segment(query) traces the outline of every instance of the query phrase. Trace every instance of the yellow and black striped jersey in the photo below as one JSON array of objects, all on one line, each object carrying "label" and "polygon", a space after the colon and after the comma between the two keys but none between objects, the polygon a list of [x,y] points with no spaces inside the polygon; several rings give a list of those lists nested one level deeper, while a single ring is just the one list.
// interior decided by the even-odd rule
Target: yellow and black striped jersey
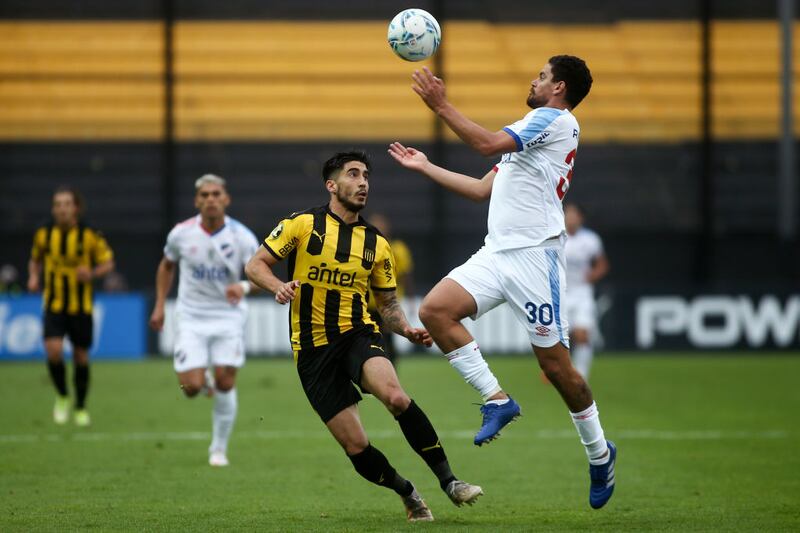
[{"label": "yellow and black striped jersey", "polygon": [[81,313],[92,314],[92,282],[79,282],[77,278],[77,267],[83,265],[90,268],[113,259],[113,252],[102,235],[94,229],[81,224],[65,230],[54,224],[50,224],[37,229],[34,235],[31,257],[34,261],[44,263],[44,277],[43,306],[46,311],[75,315]]},{"label": "yellow and black striped jersey", "polygon": [[367,310],[367,295],[369,290],[396,290],[396,279],[391,250],[388,242],[379,232],[360,217],[356,223],[347,224],[325,205],[295,214],[281,221],[263,242],[265,247],[277,260],[288,258],[288,274],[290,280],[298,280],[302,283],[290,308],[291,343],[295,351],[323,346],[331,342],[347,331],[359,327],[366,327],[378,331]]}]

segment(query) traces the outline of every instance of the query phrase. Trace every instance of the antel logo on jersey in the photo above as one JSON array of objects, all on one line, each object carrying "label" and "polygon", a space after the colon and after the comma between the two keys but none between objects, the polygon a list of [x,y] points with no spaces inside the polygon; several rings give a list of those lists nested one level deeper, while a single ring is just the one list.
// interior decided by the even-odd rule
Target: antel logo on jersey
[{"label": "antel logo on jersey", "polygon": [[326,263],[321,263],[320,267],[313,265],[309,268],[308,277],[309,280],[346,287],[352,287],[356,278],[356,273],[349,273],[340,271],[338,267],[332,270],[328,268]]},{"label": "antel logo on jersey", "polygon": [[230,275],[229,270],[225,267],[208,266],[204,264],[192,266],[192,277],[197,280],[216,281],[227,281]]},{"label": "antel logo on jersey", "polygon": [[636,339],[638,347],[649,348],[656,344],[658,336],[673,335],[685,335],[691,345],[706,348],[723,348],[735,346],[744,340],[749,347],[759,347],[767,344],[769,334],[777,347],[787,347],[800,339],[800,295],[790,296],[782,307],[780,300],[774,295],[763,296],[756,304],[753,298],[746,296],[701,296],[691,299],[673,296],[659,297],[644,297],[638,300],[636,308]]},{"label": "antel logo on jersey", "polygon": [[524,145],[528,148],[538,145],[543,144],[550,135],[550,132],[545,131],[541,133],[536,137]]}]

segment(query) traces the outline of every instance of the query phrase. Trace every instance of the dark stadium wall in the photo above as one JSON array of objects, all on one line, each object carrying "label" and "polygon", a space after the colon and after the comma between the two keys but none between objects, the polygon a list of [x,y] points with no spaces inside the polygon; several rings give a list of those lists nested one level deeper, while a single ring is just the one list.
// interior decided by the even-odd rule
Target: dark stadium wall
[{"label": "dark stadium wall", "polygon": [[[319,173],[321,163],[332,151],[363,145],[375,158],[369,209],[364,213],[383,212],[393,221],[395,234],[408,242],[414,254],[419,288],[427,288],[480,247],[485,233],[487,204],[475,204],[449,194],[445,195],[443,241],[435,240],[433,185],[422,177],[407,172],[389,160],[383,144],[331,143],[186,143],[178,145],[175,221],[164,221],[160,196],[161,148],[157,143],[126,143],[0,144],[0,210],[6,217],[0,236],[5,246],[1,263],[12,262],[23,272],[34,226],[48,217],[51,190],[67,182],[83,190],[88,202],[88,219],[106,233],[117,255],[119,269],[135,288],[150,288],[165,236],[164,228],[193,214],[193,181],[203,173],[215,171],[229,180],[233,202],[229,213],[247,224],[261,238],[282,218],[292,212],[327,201]],[[582,145],[568,199],[586,207],[589,225],[601,233],[613,265],[609,285],[678,284],[692,282],[697,254],[706,252],[711,259],[712,277],[718,284],[741,283],[756,279],[793,282],[800,270],[799,251],[776,240],[774,207],[776,192],[774,181],[764,177],[776,175],[775,143],[764,142],[716,144],[715,149],[715,237],[712,250],[698,250],[698,187],[695,181],[699,159],[699,145]],[[461,145],[448,144],[443,163],[459,171],[480,177],[494,162],[476,155]]]}]

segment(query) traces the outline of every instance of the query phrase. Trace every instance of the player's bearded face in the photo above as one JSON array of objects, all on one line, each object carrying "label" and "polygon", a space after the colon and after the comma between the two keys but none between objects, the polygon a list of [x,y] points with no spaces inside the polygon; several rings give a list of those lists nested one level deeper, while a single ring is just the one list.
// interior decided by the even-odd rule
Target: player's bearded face
[{"label": "player's bearded face", "polygon": [[335,196],[338,202],[351,212],[358,212],[366,206],[368,195],[369,185],[368,180],[369,172],[364,164],[360,162],[351,162],[346,164],[337,180],[335,180],[336,186]]},{"label": "player's bearded face", "polygon": [[53,199],[52,214],[55,223],[59,225],[66,225],[75,222],[77,218],[78,208],[72,194],[68,192],[63,192],[54,195]]},{"label": "player's bearded face", "polygon": [[532,81],[529,94],[526,102],[529,107],[533,109],[547,105],[552,96],[553,86],[552,72],[550,64],[548,62],[540,72],[538,77]]}]

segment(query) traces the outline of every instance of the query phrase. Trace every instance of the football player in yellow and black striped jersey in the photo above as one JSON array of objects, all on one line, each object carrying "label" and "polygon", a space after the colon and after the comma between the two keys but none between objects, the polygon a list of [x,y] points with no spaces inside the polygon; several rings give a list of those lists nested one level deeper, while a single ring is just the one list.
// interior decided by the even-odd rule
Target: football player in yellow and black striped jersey
[{"label": "football player in yellow and black striped jersey", "polygon": [[92,280],[106,275],[114,269],[113,253],[103,236],[98,231],[80,222],[84,204],[79,193],[72,188],[60,187],[53,194],[52,221],[36,230],[29,265],[28,291],[36,292],[40,291],[40,276],[44,279],[43,301],[44,341],[50,374],[58,394],[53,414],[56,423],[63,424],[68,420],[69,408],[63,358],[63,336],[68,335],[73,345],[74,381],[76,390],[75,421],[78,426],[89,426],[90,420],[85,404],[89,381],[89,360],[88,352],[93,336],[92,310],[93,304]]},{"label": "football player in yellow and black striped jersey", "polygon": [[[331,200],[327,205],[294,214],[278,224],[246,267],[246,273],[253,283],[275,294],[279,304],[290,303],[291,341],[301,382],[311,404],[350,459],[358,473],[371,482],[393,489],[403,500],[409,520],[433,520],[431,513],[411,483],[399,475],[380,451],[371,446],[359,418],[357,404],[362,399],[355,386],[376,396],[396,418],[408,442],[437,476],[443,489],[455,504],[472,503],[483,493],[480,487],[460,481],[453,475],[436,431],[422,410],[403,390],[392,365],[383,351],[380,333],[368,313],[366,303],[368,289],[373,289],[378,310],[389,328],[415,343],[431,346],[427,330],[410,326],[397,300],[395,292],[396,282],[391,249],[385,238],[358,214],[366,206],[369,189],[370,161],[364,152],[339,152],[325,163],[322,176]],[[289,282],[281,281],[271,268],[283,258],[288,259]]]}]

